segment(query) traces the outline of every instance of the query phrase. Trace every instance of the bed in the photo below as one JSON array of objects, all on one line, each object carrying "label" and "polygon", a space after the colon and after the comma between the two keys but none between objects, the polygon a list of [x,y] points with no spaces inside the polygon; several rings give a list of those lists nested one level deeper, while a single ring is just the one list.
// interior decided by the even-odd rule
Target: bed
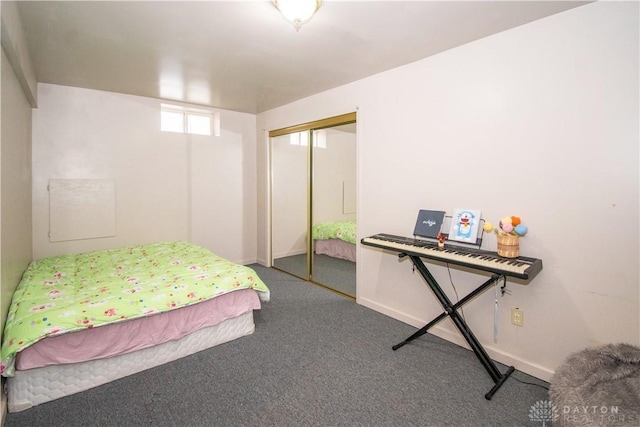
[{"label": "bed", "polygon": [[8,411],[15,412],[121,378],[250,334],[254,332],[253,311],[261,308],[261,301],[269,301],[269,289],[252,269],[231,262],[193,244],[177,241],[80,254],[46,258],[30,263],[14,293],[8,315],[3,338],[0,371],[7,379]]},{"label": "bed", "polygon": [[356,241],[357,237],[356,228],[356,221],[335,221],[333,222],[326,222],[315,225],[312,230],[312,235],[314,242],[314,250],[316,254],[324,254],[336,258],[345,259],[354,262],[356,261]]}]

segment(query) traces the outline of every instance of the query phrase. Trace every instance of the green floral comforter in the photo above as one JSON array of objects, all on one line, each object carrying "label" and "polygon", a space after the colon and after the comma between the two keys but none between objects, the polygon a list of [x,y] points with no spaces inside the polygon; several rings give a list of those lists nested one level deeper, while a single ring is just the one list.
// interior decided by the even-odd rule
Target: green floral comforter
[{"label": "green floral comforter", "polygon": [[16,353],[46,337],[146,316],[186,306],[240,289],[251,288],[259,292],[263,301],[269,300],[269,289],[251,268],[239,265],[213,254],[206,249],[184,242],[167,242],[112,250],[46,258],[32,262],[26,270],[13,296],[5,327],[1,353],[0,373],[4,376],[14,376]]},{"label": "green floral comforter", "polygon": [[312,236],[314,240],[340,239],[346,242],[355,244],[357,239],[356,226],[356,221],[339,221],[335,222],[328,222],[315,225],[312,230]]}]

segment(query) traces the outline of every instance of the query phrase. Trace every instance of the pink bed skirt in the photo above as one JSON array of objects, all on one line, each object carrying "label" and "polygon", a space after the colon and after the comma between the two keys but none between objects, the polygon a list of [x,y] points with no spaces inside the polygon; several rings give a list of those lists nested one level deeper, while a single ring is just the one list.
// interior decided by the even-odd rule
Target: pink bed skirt
[{"label": "pink bed skirt", "polygon": [[202,328],[219,324],[225,320],[261,308],[258,294],[253,289],[243,289],[228,293],[212,299],[178,309],[141,318],[46,338],[19,352],[16,359],[16,369],[24,370],[51,365],[74,363],[105,358],[128,353],[170,341],[179,339]]},{"label": "pink bed skirt", "polygon": [[351,261],[356,263],[356,245],[351,243],[346,242],[339,239],[329,239],[327,240],[315,240],[314,242],[316,254],[325,254],[335,258],[339,258]]}]

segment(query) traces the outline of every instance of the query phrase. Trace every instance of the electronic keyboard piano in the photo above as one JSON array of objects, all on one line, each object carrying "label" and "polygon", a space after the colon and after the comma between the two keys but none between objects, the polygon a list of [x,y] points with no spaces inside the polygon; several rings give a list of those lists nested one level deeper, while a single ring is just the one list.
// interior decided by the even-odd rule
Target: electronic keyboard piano
[{"label": "electronic keyboard piano", "polygon": [[[514,371],[515,367],[509,366],[505,373],[501,372],[475,336],[463,317],[457,312],[464,305],[493,285],[494,287],[502,278],[505,287],[507,276],[528,280],[542,270],[542,260],[527,257],[509,258],[503,258],[496,253],[477,249],[449,244],[441,248],[434,242],[386,234],[377,234],[360,240],[363,245],[397,252],[400,258],[409,258],[441,304],[444,311],[426,325],[400,343],[393,346],[392,350],[396,350],[415,339],[423,335],[432,327],[447,317],[451,319],[471,348],[494,382],[494,386],[485,395],[486,400],[490,400],[494,394]],[[452,302],[423,262],[424,259],[459,265],[492,273],[491,277],[468,294],[456,302]]]},{"label": "electronic keyboard piano", "polygon": [[378,234],[362,239],[361,244],[407,254],[481,270],[522,279],[528,280],[538,273],[542,268],[542,260],[527,257],[509,258],[500,257],[496,252],[486,251],[474,248],[450,245],[441,248],[434,242],[386,234]]}]

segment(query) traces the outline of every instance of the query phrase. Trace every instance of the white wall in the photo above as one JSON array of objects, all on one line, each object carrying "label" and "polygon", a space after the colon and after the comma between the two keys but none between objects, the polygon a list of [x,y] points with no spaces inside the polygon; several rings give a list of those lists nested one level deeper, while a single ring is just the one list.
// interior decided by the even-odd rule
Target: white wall
[{"label": "white wall", "polygon": [[[38,84],[39,106],[33,114],[33,242],[34,258],[174,239],[187,240],[205,247],[226,258],[239,263],[253,263],[256,258],[255,235],[256,231],[255,116],[221,110],[221,137],[160,132],[160,100],[85,89],[45,84]],[[51,243],[49,239],[49,213],[47,185],[49,179],[108,179],[115,181],[116,237]]]},{"label": "white wall", "polygon": [[[31,169],[31,128],[32,106],[36,104],[35,80],[15,2],[2,1],[0,7],[0,23],[2,50],[0,66],[1,121],[0,150],[0,169],[1,173],[0,204],[1,209],[0,232],[0,325],[3,329],[14,291],[25,269],[32,258]],[[0,425],[4,425],[7,410],[6,397],[3,386],[0,395]]]},{"label": "white wall", "polygon": [[[528,285],[510,282],[511,295],[499,298],[498,341],[493,340],[494,293],[492,289],[472,301],[464,310],[467,321],[493,358],[547,380],[569,353],[597,343],[620,342],[640,344],[639,241],[638,2],[595,2],[425,59],[258,115],[258,127],[267,131],[358,110],[358,227],[360,238],[380,232],[410,235],[419,209],[479,208],[485,219],[495,222],[507,215],[519,215],[530,228],[529,235],[521,240],[521,254],[543,259],[545,269]],[[359,246],[357,302],[419,327],[442,311],[420,277],[412,272],[409,262],[399,262],[394,255]],[[452,278],[459,295],[466,294],[487,277],[452,268]],[[259,137],[259,205],[266,204],[267,186],[266,138]],[[259,216],[259,260],[264,258],[267,246],[267,216]],[[455,342],[463,342],[448,319],[433,332]],[[510,326],[510,309],[518,305],[525,313],[525,327]],[[434,265],[433,273],[448,292],[452,292],[446,268]],[[489,236],[483,248],[495,250],[495,239]],[[403,337],[388,337],[390,345]]]},{"label": "white wall", "polygon": [[[1,209],[0,222],[0,326],[4,327],[13,293],[32,257],[31,172],[31,106],[2,48],[1,66],[1,102],[0,169],[1,173],[0,202]],[[6,395],[2,390],[0,400],[0,425],[3,425],[6,412]]]},{"label": "white wall", "polygon": [[1,277],[1,314],[0,325],[4,326],[11,300],[11,296],[32,256],[31,235],[32,220],[31,207],[31,108],[15,75],[2,49],[1,115],[2,127],[0,148],[1,152],[1,196],[0,245],[1,261],[0,265]]}]

